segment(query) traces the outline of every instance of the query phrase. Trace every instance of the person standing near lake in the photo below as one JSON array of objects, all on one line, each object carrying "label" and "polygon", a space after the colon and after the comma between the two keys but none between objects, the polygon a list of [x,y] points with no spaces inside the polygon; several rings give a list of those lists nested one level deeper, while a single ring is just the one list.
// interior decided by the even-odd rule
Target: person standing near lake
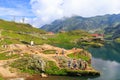
[{"label": "person standing near lake", "polygon": [[79,69],[82,69],[82,59],[79,59],[78,61],[78,65]]},{"label": "person standing near lake", "polygon": [[84,62],[84,66],[85,64],[84,69],[85,70],[86,70],[88,65],[88,64],[85,60]]},{"label": "person standing near lake", "polygon": [[71,68],[72,60],[70,60],[72,59],[68,60],[68,68]]},{"label": "person standing near lake", "polygon": [[78,65],[76,59],[73,59],[73,64],[72,62],[73,69],[78,69]]}]

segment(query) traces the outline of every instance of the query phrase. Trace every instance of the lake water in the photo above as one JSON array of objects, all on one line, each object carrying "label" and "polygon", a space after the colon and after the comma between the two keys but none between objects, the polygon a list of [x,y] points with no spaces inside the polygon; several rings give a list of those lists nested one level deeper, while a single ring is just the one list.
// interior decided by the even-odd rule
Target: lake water
[{"label": "lake water", "polygon": [[101,48],[97,49],[90,49],[90,51],[94,57],[92,60],[92,63],[93,67],[101,72],[101,76],[100,77],[93,79],[89,79],[92,80],[120,80],[120,44],[115,43],[111,43],[109,44],[108,44]]},{"label": "lake water", "polygon": [[28,79],[31,80],[120,80],[120,44],[112,43],[110,44],[108,44],[101,48],[93,49],[95,48],[93,48],[89,50],[92,54],[93,56],[92,60],[92,64],[95,69],[100,71],[101,72],[101,76],[99,77],[94,78],[80,77],[76,77],[60,76],[50,76],[47,78],[41,78],[38,76],[36,76],[32,79]]},{"label": "lake water", "polygon": [[101,76],[97,78],[93,79],[89,79],[92,80],[120,80],[120,63],[116,62],[117,61],[112,61],[99,59],[93,58],[92,62],[94,62],[92,64],[94,68],[100,71],[101,72]]}]

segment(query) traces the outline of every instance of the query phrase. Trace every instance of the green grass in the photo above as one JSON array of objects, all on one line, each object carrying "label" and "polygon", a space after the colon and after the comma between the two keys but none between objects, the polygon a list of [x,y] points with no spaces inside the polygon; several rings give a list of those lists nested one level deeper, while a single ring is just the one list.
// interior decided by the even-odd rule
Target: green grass
[{"label": "green grass", "polygon": [[18,58],[19,56],[19,54],[15,54],[7,55],[10,53],[0,53],[0,60],[5,60]]},{"label": "green grass", "polygon": [[95,48],[99,48],[103,46],[104,45],[99,42],[94,42],[90,41],[92,42],[81,42],[80,45],[85,46],[94,47]]},{"label": "green grass", "polygon": [[74,53],[76,54],[72,53],[67,56],[73,59],[81,59],[87,61],[89,61],[91,59],[87,56],[81,54],[83,53]]},{"label": "green grass", "polygon": [[106,34],[105,37],[107,39],[111,39],[112,38],[112,34]]},{"label": "green grass", "polygon": [[42,53],[47,54],[55,54],[56,52],[56,50],[46,50]]},{"label": "green grass", "polygon": [[[44,42],[46,41],[41,38],[37,38],[39,37],[32,36],[28,34],[20,34],[16,32],[12,31],[2,31],[2,35],[6,37],[5,38],[1,43],[12,44],[13,43],[17,43],[15,44],[19,43],[23,43],[21,42],[23,41],[27,43],[30,43],[31,40],[35,42],[35,44],[41,44],[46,43]],[[8,35],[8,33],[9,33],[9,34]]]},{"label": "green grass", "polygon": [[24,24],[20,23],[11,22],[0,20],[0,28],[1,34],[4,39],[4,41],[3,39],[0,43],[0,45],[7,44],[30,44],[30,41],[34,41],[34,43],[39,45],[42,44],[46,43],[49,44],[61,47],[68,49],[70,49],[74,47],[80,47],[80,45],[78,44],[76,44],[76,40],[81,38],[85,36],[85,37],[89,38],[91,37],[89,33],[86,32],[81,30],[77,30],[71,31],[64,33],[60,33],[50,36],[52,35],[45,35],[46,32],[42,30],[35,28],[28,24]]},{"label": "green grass", "polygon": [[0,80],[5,80],[1,75],[0,76]]},{"label": "green grass", "polygon": [[12,22],[1,20],[0,21],[0,29],[6,30],[10,31],[8,30],[12,31],[23,32],[36,33],[34,32],[39,33],[45,33],[45,31],[38,29],[33,27],[29,24],[18,23]]},{"label": "green grass", "polygon": [[0,79],[0,80],[4,80],[1,76]]},{"label": "green grass", "polygon": [[58,68],[55,63],[56,62],[50,61],[48,61],[47,64],[45,72],[48,74],[53,75],[66,75],[66,70]]},{"label": "green grass", "polygon": [[114,42],[120,43],[120,38],[118,38],[114,40],[116,41]]},{"label": "green grass", "polygon": [[78,30],[74,30],[76,31],[72,31],[64,33],[60,33],[56,34],[57,35],[51,38],[48,38],[48,43],[52,45],[55,45],[60,47],[67,48],[69,49],[74,47],[78,47],[79,46],[75,44],[77,43],[75,43],[77,39],[82,38],[84,36],[88,37],[89,38],[90,38],[90,34],[84,31]]},{"label": "green grass", "polygon": [[15,44],[26,43],[30,43],[31,40],[35,42],[35,44],[41,44],[45,43],[45,40],[42,39],[40,35],[47,33],[46,32],[42,30],[35,28],[28,24],[25,24],[12,22],[1,20],[0,21],[0,28],[1,36],[5,39],[1,41],[0,44],[0,45],[5,44]]}]

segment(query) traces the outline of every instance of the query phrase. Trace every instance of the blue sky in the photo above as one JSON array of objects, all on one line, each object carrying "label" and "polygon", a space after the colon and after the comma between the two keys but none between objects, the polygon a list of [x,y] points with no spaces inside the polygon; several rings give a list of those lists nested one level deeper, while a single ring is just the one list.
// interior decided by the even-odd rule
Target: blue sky
[{"label": "blue sky", "polygon": [[30,0],[0,0],[0,18],[8,20],[12,20],[14,15],[16,17],[16,21],[20,22],[18,21],[22,20],[20,19],[24,17],[29,18],[34,18],[35,16],[33,12],[32,11],[30,3]]},{"label": "blue sky", "polygon": [[119,5],[120,0],[0,0],[0,18],[8,20],[12,20],[14,15],[15,17],[16,15],[16,22],[20,22],[23,17],[25,18],[25,22],[28,23],[29,23],[36,27],[41,27],[43,25],[48,24],[57,19],[60,19],[64,17],[70,17],[74,15],[82,16],[85,17],[89,17],[98,15],[113,14],[119,14],[120,12],[120,3]]},{"label": "blue sky", "polygon": [[[23,16],[30,15],[34,15],[31,10],[30,0],[0,0],[0,8],[3,8],[4,11],[6,9],[7,11],[7,9],[12,11],[12,10],[16,12],[20,12],[21,13],[16,15]],[[1,15],[10,15],[8,14],[3,14],[7,12],[0,12]],[[16,14],[12,13],[10,13],[14,15]]]}]

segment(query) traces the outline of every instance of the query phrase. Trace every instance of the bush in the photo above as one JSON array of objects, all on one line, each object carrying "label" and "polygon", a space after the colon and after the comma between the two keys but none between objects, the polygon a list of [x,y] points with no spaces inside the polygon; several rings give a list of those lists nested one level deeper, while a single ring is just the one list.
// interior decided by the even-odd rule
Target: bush
[{"label": "bush", "polygon": [[18,69],[22,72],[26,72],[32,74],[37,73],[41,73],[42,72],[42,68],[41,64],[43,63],[40,63],[44,60],[40,57],[38,57],[34,56],[36,57],[32,56],[26,56],[28,57],[24,57],[15,61],[13,63],[12,62],[10,66],[11,66]]},{"label": "bush", "polygon": [[64,69],[60,69],[56,66],[55,62],[51,61],[44,60],[43,58],[37,56],[31,55],[33,56],[24,57],[15,61],[9,65],[11,66],[11,67],[19,69],[21,72],[26,72],[31,74],[40,73],[44,72],[51,75],[65,75],[66,74]]}]

